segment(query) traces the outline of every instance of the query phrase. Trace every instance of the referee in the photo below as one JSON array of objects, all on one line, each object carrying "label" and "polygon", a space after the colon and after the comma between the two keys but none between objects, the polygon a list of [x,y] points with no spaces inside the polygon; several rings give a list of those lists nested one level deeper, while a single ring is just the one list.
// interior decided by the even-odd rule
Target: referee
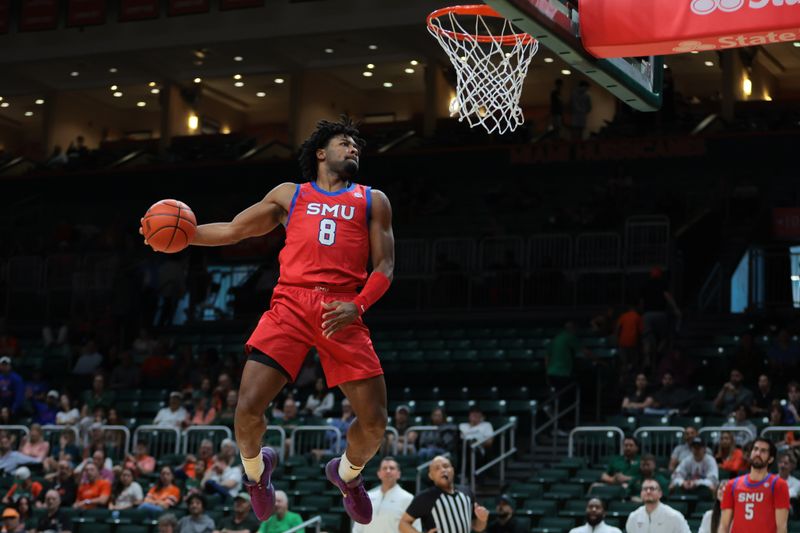
[{"label": "referee", "polygon": [[416,519],[420,519],[424,533],[470,533],[470,531],[481,532],[486,529],[489,511],[484,507],[477,504],[471,491],[465,487],[456,487],[454,483],[454,469],[449,459],[436,455],[430,463],[428,475],[434,484],[432,488],[425,490],[416,495],[409,505],[399,524],[399,533],[419,533],[412,525]]}]

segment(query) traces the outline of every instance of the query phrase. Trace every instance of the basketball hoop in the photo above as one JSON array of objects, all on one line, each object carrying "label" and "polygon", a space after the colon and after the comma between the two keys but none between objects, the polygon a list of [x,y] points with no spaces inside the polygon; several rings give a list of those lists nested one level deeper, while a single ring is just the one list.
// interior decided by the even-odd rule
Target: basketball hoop
[{"label": "basketball hoop", "polygon": [[427,18],[428,29],[448,55],[457,73],[456,97],[450,102],[450,116],[459,116],[459,121],[467,120],[471,127],[481,125],[490,133],[504,133],[513,131],[524,121],[519,102],[524,81],[532,58],[538,50],[538,42],[531,35],[517,31],[510,22],[487,5],[448,6],[433,12]]}]

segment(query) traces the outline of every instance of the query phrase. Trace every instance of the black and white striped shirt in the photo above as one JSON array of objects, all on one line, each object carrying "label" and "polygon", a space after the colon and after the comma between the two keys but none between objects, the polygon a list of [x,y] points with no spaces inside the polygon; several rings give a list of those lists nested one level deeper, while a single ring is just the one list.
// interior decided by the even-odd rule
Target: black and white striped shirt
[{"label": "black and white striped shirt", "polygon": [[422,531],[427,531],[435,527],[438,533],[470,533],[472,528],[474,496],[467,487],[456,486],[454,493],[449,494],[436,487],[425,490],[415,496],[406,511],[410,516],[420,519],[423,527]]}]

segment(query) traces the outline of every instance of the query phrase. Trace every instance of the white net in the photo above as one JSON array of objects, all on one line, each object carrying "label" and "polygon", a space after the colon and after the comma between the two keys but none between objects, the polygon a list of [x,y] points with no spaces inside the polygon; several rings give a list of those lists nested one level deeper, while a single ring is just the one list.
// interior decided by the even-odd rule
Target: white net
[{"label": "white net", "polygon": [[460,15],[451,11],[429,19],[428,29],[447,53],[457,73],[456,97],[450,102],[450,115],[458,117],[460,122],[466,119],[471,127],[481,125],[490,133],[502,134],[513,131],[524,122],[522,110],[519,105],[523,84],[531,61],[538,49],[538,42],[527,34],[519,33],[507,19],[477,14]]}]

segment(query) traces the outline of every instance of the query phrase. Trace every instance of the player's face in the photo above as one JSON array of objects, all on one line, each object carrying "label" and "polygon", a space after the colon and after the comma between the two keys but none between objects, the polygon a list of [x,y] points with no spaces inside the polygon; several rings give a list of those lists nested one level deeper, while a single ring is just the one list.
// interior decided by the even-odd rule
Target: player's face
[{"label": "player's face", "polygon": [[766,442],[758,441],[754,443],[750,456],[750,461],[752,468],[761,469],[767,468],[770,462],[770,449]]},{"label": "player's face", "polygon": [[324,159],[330,170],[344,178],[350,178],[356,175],[359,169],[359,160],[360,150],[354,139],[348,135],[337,135],[330,140],[324,151]]},{"label": "player's face", "polygon": [[400,476],[400,472],[398,464],[394,461],[390,460],[386,460],[381,463],[380,468],[378,472],[378,478],[383,482],[388,482],[395,483],[399,480]]}]

